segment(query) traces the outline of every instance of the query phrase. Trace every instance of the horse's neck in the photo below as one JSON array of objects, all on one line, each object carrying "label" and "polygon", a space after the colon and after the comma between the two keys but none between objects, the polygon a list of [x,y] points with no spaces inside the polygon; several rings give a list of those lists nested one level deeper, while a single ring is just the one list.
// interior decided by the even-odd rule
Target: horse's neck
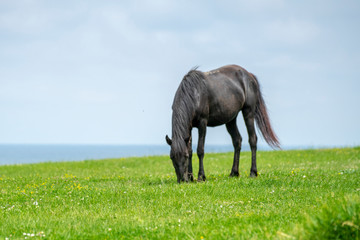
[{"label": "horse's neck", "polygon": [[180,115],[182,114],[176,111],[180,109],[175,109],[173,113],[172,130],[172,136],[174,137],[178,137],[184,139],[188,137],[189,137],[189,133],[191,129],[192,122],[192,118],[190,118],[191,114],[190,116],[182,115]]}]

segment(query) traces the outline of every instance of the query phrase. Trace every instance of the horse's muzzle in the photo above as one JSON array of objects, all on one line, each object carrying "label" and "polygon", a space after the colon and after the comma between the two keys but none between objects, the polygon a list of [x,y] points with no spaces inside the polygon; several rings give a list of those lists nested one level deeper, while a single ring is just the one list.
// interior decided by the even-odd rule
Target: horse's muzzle
[{"label": "horse's muzzle", "polygon": [[186,171],[181,171],[180,169],[179,174],[177,171],[177,181],[178,183],[183,182],[188,182],[189,180],[188,176],[188,172]]}]

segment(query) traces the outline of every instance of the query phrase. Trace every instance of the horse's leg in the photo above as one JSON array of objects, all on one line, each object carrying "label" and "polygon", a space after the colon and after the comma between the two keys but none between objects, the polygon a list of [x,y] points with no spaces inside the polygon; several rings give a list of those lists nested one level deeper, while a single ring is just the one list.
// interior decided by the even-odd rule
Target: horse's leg
[{"label": "horse's leg", "polygon": [[257,134],[256,136],[254,117],[255,113],[254,109],[250,108],[247,108],[242,110],[244,119],[246,125],[249,138],[249,142],[252,154],[252,163],[250,172],[250,176],[253,177],[259,176],[258,175],[256,163],[257,140]]},{"label": "horse's leg", "polygon": [[198,177],[198,181],[204,181],[206,180],[203,163],[204,153],[204,147],[206,132],[207,123],[205,120],[201,120],[198,128],[199,136],[198,142],[197,153],[199,160],[199,168]]},{"label": "horse's leg", "polygon": [[231,135],[234,148],[234,157],[232,169],[230,175],[231,177],[235,176],[239,176],[239,162],[241,147],[242,138],[239,132],[236,121],[236,118],[234,119],[228,123],[226,125],[227,130],[229,133]]},{"label": "horse's leg", "polygon": [[192,181],[194,180],[193,176],[192,159],[193,152],[192,147],[192,142],[191,131],[190,133],[190,137],[188,145],[189,160],[188,169],[188,180],[189,178],[191,182]]}]

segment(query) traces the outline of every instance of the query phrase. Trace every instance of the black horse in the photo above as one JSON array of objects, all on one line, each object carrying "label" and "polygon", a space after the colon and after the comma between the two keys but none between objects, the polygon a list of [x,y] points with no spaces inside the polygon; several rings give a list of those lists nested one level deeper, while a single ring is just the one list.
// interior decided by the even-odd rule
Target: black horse
[{"label": "black horse", "polygon": [[236,120],[239,112],[242,111],[243,117],[247,128],[252,155],[252,162],[250,176],[255,178],[258,174],[256,164],[257,137],[255,129],[255,120],[265,140],[272,148],[280,148],[280,143],[270,124],[270,122],[257,78],[251,73],[239,66],[235,65],[228,65],[205,73],[194,69],[190,70],[184,77],[176,93],[172,107],[173,112],[172,117],[172,140],[166,134],[166,141],[171,147],[170,157],[176,172],[178,184],[181,181],[193,181],[192,164],[192,145],[191,134],[193,126],[199,129],[199,135],[197,153],[199,160],[198,182],[206,179],[203,165],[204,151],[204,145],[207,125],[212,127],[226,124],[227,132],[231,135],[234,148],[234,157],[233,164],[230,176],[239,176],[239,159],[240,155],[242,138],[238,130]]}]

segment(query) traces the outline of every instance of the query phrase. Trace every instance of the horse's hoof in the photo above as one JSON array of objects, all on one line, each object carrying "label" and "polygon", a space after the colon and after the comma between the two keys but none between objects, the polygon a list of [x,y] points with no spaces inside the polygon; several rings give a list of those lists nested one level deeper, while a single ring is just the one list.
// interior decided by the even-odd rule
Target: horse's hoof
[{"label": "horse's hoof", "polygon": [[192,183],[194,180],[194,178],[192,173],[190,173],[188,174],[188,178]]},{"label": "horse's hoof", "polygon": [[256,172],[251,172],[250,175],[250,177],[254,178],[258,176],[258,173]]},{"label": "horse's hoof", "polygon": [[233,172],[233,170],[230,174],[230,177],[239,177],[239,173],[237,172]]},{"label": "horse's hoof", "polygon": [[206,177],[204,176],[199,176],[197,181],[200,182],[205,182],[206,181]]}]

